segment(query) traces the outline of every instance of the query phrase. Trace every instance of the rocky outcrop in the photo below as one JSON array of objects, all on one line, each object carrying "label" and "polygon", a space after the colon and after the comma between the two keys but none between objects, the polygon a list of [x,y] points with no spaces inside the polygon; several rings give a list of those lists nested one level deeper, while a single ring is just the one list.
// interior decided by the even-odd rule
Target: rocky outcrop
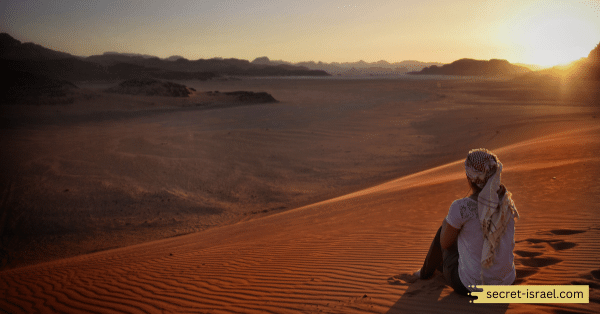
[{"label": "rocky outcrop", "polygon": [[212,91],[205,93],[212,98],[221,100],[222,101],[234,101],[238,102],[255,104],[266,103],[274,103],[278,102],[271,94],[264,92],[237,91],[231,92],[227,92]]},{"label": "rocky outcrop", "polygon": [[465,76],[484,76],[488,77],[499,76],[514,76],[530,72],[530,70],[522,66],[514,65],[505,60],[494,59],[487,61],[483,60],[465,59],[461,59],[442,66],[430,66],[418,72],[412,72],[409,74],[424,75],[442,75]]},{"label": "rocky outcrop", "polygon": [[238,91],[232,92],[227,92],[223,94],[230,96],[234,96],[238,100],[242,102],[249,103],[274,103],[278,101],[270,94],[265,92],[260,92]]},{"label": "rocky outcrop", "polygon": [[134,79],[123,81],[117,86],[107,89],[106,92],[113,93],[135,95],[157,96],[176,97],[187,97],[191,94],[191,90],[184,85],[166,81],[162,81],[146,78]]}]

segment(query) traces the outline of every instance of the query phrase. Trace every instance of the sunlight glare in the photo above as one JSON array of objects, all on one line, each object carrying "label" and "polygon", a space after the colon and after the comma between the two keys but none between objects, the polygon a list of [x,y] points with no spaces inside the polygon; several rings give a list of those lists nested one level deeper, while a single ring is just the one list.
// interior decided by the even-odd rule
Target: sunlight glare
[{"label": "sunlight glare", "polygon": [[565,64],[587,56],[589,52],[600,40],[600,26],[573,9],[561,7],[551,7],[542,12],[536,10],[536,14],[522,14],[516,22],[510,27],[508,36],[512,37],[516,44],[522,47],[522,57],[526,62],[546,66],[551,66]]}]

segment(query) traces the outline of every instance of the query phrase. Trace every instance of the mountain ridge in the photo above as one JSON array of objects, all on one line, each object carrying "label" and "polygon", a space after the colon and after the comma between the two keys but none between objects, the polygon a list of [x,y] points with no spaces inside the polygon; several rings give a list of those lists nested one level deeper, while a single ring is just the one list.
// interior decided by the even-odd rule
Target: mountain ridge
[{"label": "mountain ridge", "polygon": [[255,65],[246,60],[234,59],[200,59],[192,61],[174,55],[167,60],[144,54],[107,52],[101,55],[82,57],[52,50],[33,43],[23,43],[6,33],[0,33],[0,68],[6,70],[24,72],[55,79],[74,81],[105,80],[118,80],[145,77],[159,79],[184,80],[203,80],[225,76],[328,76],[328,72],[287,65]]},{"label": "mountain ridge", "polygon": [[414,75],[444,75],[467,76],[486,76],[490,77],[495,76],[513,76],[531,72],[531,70],[525,67],[512,64],[505,60],[498,59],[482,60],[464,58],[455,61],[449,64],[446,64],[440,67],[435,65],[422,69],[421,71],[408,73]]},{"label": "mountain ridge", "polygon": [[[218,58],[189,60],[179,55],[174,55],[163,59],[151,55],[135,53],[106,52],[102,54],[83,57],[53,50],[34,43],[23,43],[6,33],[0,33],[0,68],[13,71],[26,72],[56,79],[73,81],[129,79],[143,77],[150,77],[158,79],[185,80],[203,80],[225,76],[327,76],[331,75],[344,76],[376,76],[412,74],[423,75],[494,76],[514,76],[534,72],[545,73],[550,76],[570,75],[566,69],[572,66],[578,69],[576,77],[600,78],[597,73],[600,66],[600,44],[583,60],[576,61],[567,66],[556,66],[549,69],[541,69],[537,66],[522,64],[511,64],[506,60],[494,59],[488,60],[460,59],[448,64],[410,60],[391,63],[385,60],[370,62],[362,60],[355,62],[333,62],[329,63],[318,61],[291,62],[280,60],[271,60],[265,56],[256,58],[252,61],[233,58]],[[591,68],[586,73],[586,67]]]},{"label": "mountain ridge", "polygon": [[292,65],[305,67],[312,70],[322,70],[327,72],[332,75],[395,75],[404,74],[413,71],[417,71],[429,66],[436,65],[443,65],[443,63],[435,62],[424,62],[412,60],[407,60],[391,63],[385,60],[373,62],[368,62],[361,60],[354,62],[334,62],[328,63],[320,61],[305,61],[296,63],[280,60],[270,60],[267,56],[262,56],[254,59],[251,63],[265,65]]}]

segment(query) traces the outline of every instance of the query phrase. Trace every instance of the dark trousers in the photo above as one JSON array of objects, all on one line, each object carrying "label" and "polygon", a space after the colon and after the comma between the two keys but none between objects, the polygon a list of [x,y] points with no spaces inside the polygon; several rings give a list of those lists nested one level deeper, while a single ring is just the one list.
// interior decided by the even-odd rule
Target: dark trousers
[{"label": "dark trousers", "polygon": [[428,253],[421,269],[420,278],[425,279],[430,278],[434,273],[436,269],[442,272],[446,280],[456,292],[462,295],[468,295],[469,291],[462,283],[459,276],[458,267],[459,254],[456,242],[447,249],[442,249],[440,244],[441,230],[440,226],[433,240]]}]

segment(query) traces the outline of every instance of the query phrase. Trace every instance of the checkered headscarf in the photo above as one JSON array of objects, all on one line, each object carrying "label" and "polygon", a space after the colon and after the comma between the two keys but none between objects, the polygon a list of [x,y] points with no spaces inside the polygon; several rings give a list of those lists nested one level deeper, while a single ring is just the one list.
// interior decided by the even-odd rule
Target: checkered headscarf
[{"label": "checkered headscarf", "polygon": [[465,162],[465,167],[467,176],[471,182],[475,183],[479,188],[483,188],[487,182],[497,171],[499,161],[496,155],[485,149],[476,149],[470,151]]}]

